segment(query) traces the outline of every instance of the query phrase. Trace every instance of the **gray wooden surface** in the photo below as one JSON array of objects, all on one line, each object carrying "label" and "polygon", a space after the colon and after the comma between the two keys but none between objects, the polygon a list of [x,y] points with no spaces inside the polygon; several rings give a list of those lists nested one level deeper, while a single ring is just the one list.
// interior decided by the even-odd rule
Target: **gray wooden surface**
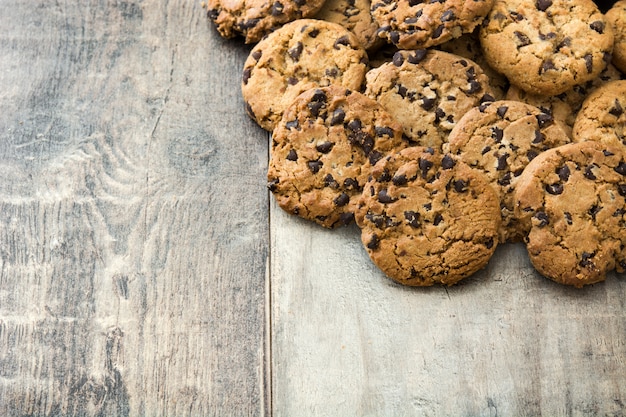
[{"label": "gray wooden surface", "polygon": [[581,291],[553,284],[535,274],[521,245],[501,246],[487,268],[454,288],[407,289],[392,283],[373,266],[362,247],[355,226],[331,232],[283,213],[265,190],[268,136],[245,115],[240,94],[240,71],[249,49],[239,41],[220,39],[197,1],[112,1],[40,2],[32,0],[0,0],[0,416],[245,416],[624,416],[626,407],[626,278],[612,273],[607,281]]}]

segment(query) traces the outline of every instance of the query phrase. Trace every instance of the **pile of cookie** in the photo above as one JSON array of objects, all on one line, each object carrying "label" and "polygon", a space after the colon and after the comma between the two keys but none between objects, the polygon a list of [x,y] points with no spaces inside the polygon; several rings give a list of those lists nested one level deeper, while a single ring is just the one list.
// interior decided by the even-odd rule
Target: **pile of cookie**
[{"label": "pile of cookie", "polygon": [[608,271],[626,272],[626,42],[626,0],[602,8],[591,0],[439,0],[435,1],[365,0],[278,0],[271,2],[209,0],[206,6],[211,20],[223,37],[242,37],[253,46],[242,71],[242,92],[248,115],[272,135],[267,185],[283,210],[331,229],[355,222],[360,229],[363,245],[373,262],[390,278],[407,286],[451,285],[485,267],[499,244],[524,241],[533,266],[543,275],[559,283],[580,287],[604,280]]}]

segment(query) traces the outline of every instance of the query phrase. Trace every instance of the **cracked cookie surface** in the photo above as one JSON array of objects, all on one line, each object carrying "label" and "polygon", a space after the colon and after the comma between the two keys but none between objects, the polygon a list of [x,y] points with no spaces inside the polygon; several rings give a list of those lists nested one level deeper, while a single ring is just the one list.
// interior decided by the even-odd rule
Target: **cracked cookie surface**
[{"label": "cracked cookie surface", "polygon": [[614,38],[613,31],[603,14],[591,0],[497,0],[480,29],[480,40],[486,59],[493,68],[507,76],[510,82],[523,90],[533,94],[552,95],[560,94],[576,85],[584,83],[597,77],[610,61]]},{"label": "cracked cookie surface", "polygon": [[220,35],[226,38],[232,38],[240,35],[244,37],[245,42],[250,44],[258,42],[261,38],[286,23],[299,19],[313,16],[324,5],[324,0],[277,0],[272,2],[256,0],[207,0],[206,4],[208,17],[215,25]]},{"label": "cracked cookie surface", "polygon": [[515,193],[515,212],[519,220],[528,224],[529,233],[525,240],[530,260],[539,273],[557,282],[578,287],[603,281],[608,271],[624,272],[626,268],[626,154],[623,147],[611,147],[599,142],[587,141],[566,145],[548,150],[531,161],[520,177]]},{"label": "cracked cookie surface", "polygon": [[392,60],[370,70],[366,75],[366,87],[365,94],[373,98],[383,105],[402,125],[406,136],[418,145],[432,147],[440,151],[450,131],[465,112],[485,101],[494,101],[488,78],[477,64],[466,58],[439,50],[425,50],[405,51],[401,50],[394,54]]},{"label": "cracked cookie surface", "polygon": [[362,87],[368,66],[367,54],[353,33],[339,24],[313,19],[301,19],[284,25],[261,40],[251,51],[244,64],[242,80],[242,92],[248,115],[264,129],[271,131],[280,119],[284,110],[301,93],[311,88],[320,87],[336,84],[357,91]]},{"label": "cracked cookie surface", "polygon": [[268,176],[268,185],[281,208],[290,213],[315,222],[327,228],[333,228],[352,222],[356,205],[369,174],[369,168],[384,156],[408,146],[408,142],[402,138],[402,129],[398,122],[375,101],[357,92],[337,86],[324,87],[303,92],[285,112],[273,135]]},{"label": "cracked cookie surface", "polygon": [[371,177],[365,186],[355,214],[357,224],[361,229],[362,242],[372,261],[390,278],[404,285],[412,286],[451,285],[471,275],[485,266],[493,254],[498,243],[497,233],[500,220],[498,197],[483,174],[451,156],[423,147],[410,147],[380,160],[373,168]]},{"label": "cracked cookie surface", "polygon": [[492,186],[499,196],[502,220],[499,231],[500,243],[521,241],[527,232],[514,216],[514,201],[513,194],[519,177],[530,161],[545,150],[569,143],[570,139],[559,125],[555,123],[550,115],[531,105],[514,101],[503,100],[488,103],[472,109],[463,116],[450,134],[447,149],[468,165],[485,173]]},{"label": "cracked cookie surface", "polygon": [[492,7],[494,0],[474,0],[470,1],[462,0],[418,1],[373,0],[371,7],[371,14],[379,24],[378,36],[401,49],[418,49],[431,47],[461,36],[464,33],[472,32],[482,21]]},{"label": "cracked cookie surface", "polygon": [[620,80],[607,83],[595,90],[586,98],[577,114],[572,131],[573,140],[577,142],[589,140],[596,141],[617,146],[626,146],[626,80]]}]

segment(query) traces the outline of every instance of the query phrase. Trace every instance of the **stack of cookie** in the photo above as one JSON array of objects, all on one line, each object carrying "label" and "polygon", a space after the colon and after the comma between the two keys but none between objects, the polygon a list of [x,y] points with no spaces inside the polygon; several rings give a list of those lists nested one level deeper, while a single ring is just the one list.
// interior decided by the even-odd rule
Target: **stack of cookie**
[{"label": "stack of cookie", "polygon": [[624,79],[626,49],[626,1],[619,1],[607,11],[589,0],[442,0],[433,2],[384,0],[304,0],[265,2],[210,0],[206,7],[220,34],[226,37],[240,36],[254,45],[243,67],[242,92],[248,115],[272,135],[267,184],[282,209],[330,229],[356,222],[361,231],[361,240],[372,261],[391,279],[408,286],[452,285],[486,266],[499,244],[524,241],[532,264],[541,274],[557,282],[578,287],[602,281],[609,271],[626,272],[626,83]]}]

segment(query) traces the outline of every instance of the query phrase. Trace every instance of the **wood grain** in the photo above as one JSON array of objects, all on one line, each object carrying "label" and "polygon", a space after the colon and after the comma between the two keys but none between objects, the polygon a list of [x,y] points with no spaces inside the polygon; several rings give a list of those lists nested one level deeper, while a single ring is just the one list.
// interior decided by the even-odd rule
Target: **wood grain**
[{"label": "wood grain", "polygon": [[208,23],[199,2],[125,1],[38,2],[15,0],[0,5],[0,416],[141,416],[262,415],[268,413],[265,361],[265,294],[268,247],[267,195],[264,178],[267,161],[267,136],[246,117],[239,91],[240,71],[248,51],[241,43],[222,40]]},{"label": "wood grain", "polygon": [[406,288],[392,282],[373,266],[361,244],[358,230],[354,227],[329,231],[284,214],[273,201],[271,206],[272,348],[272,387],[274,416],[312,415],[317,416],[357,415],[362,416],[623,416],[626,402],[626,279],[613,273],[606,282],[581,290],[561,286],[537,275],[530,264],[523,244],[500,246],[488,267],[454,287]]}]

